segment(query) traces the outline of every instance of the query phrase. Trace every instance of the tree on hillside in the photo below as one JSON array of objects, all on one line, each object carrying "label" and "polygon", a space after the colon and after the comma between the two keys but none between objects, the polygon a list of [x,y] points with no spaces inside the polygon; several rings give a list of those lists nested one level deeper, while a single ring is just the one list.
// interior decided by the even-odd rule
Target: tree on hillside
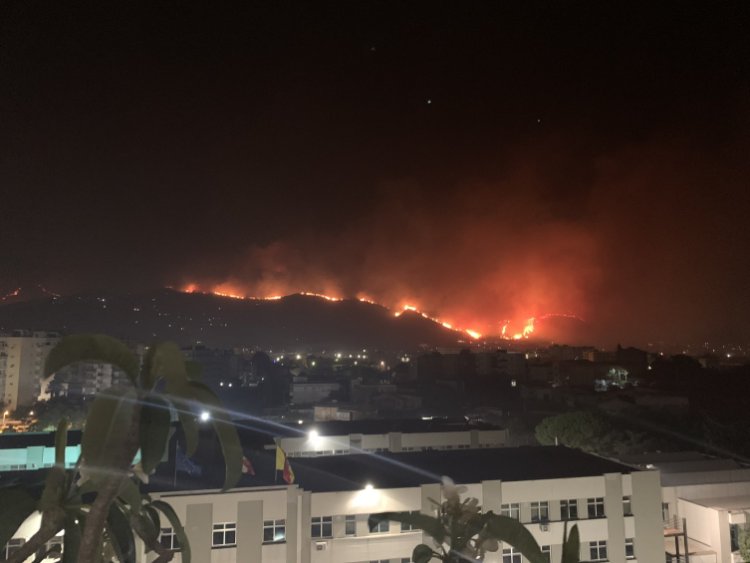
[{"label": "tree on hillside", "polygon": [[625,426],[620,423],[616,424],[609,418],[602,414],[595,411],[574,411],[543,419],[536,427],[535,434],[538,442],[543,445],[553,445],[558,444],[602,455],[620,455],[639,452],[660,447],[660,443],[655,438]]},{"label": "tree on hillside", "polygon": [[[102,335],[78,335],[64,338],[50,353],[45,369],[47,376],[74,362],[90,360],[112,363],[127,374],[130,385],[111,388],[97,395],[87,415],[81,443],[82,457],[73,469],[66,469],[64,463],[68,421],[60,422],[56,436],[56,464],[47,473],[43,487],[10,486],[0,490],[0,546],[4,546],[26,519],[36,511],[41,513],[40,528],[7,562],[20,563],[35,554],[60,531],[65,531],[62,563],[97,563],[114,559],[122,563],[135,562],[134,534],[138,535],[146,545],[147,552],[154,551],[158,556],[154,563],[171,561],[174,553],[159,545],[160,515],[166,518],[179,538],[182,562],[190,562],[190,547],[182,526],[170,505],[141,493],[139,487],[160,461],[167,447],[172,409],[176,410],[184,431],[190,456],[198,446],[198,424],[195,414],[197,408],[210,409],[212,424],[221,444],[225,462],[225,489],[233,486],[241,476],[242,450],[234,427],[214,394],[198,380],[195,368],[186,362],[176,344],[166,343],[151,346],[141,364],[124,343]],[[141,460],[137,466],[131,465],[140,448]]]}]

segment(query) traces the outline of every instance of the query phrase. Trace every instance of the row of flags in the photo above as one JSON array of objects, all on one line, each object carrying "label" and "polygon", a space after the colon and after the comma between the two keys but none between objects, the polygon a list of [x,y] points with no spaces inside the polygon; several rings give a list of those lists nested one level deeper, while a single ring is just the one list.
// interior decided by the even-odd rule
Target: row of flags
[{"label": "row of flags", "polygon": [[[281,471],[283,480],[288,484],[294,483],[295,477],[294,473],[290,464],[286,453],[278,444],[276,448],[275,467],[275,480],[278,476],[278,472]],[[242,457],[242,473],[254,476],[256,474],[253,466],[250,460],[245,456]]]},{"label": "row of flags", "polygon": [[[286,453],[278,444],[276,448],[275,467],[275,481],[278,477],[279,470],[282,475],[282,479],[288,484],[294,483],[295,476]],[[176,465],[175,470],[186,473],[191,476],[201,476],[202,472],[202,468],[188,457],[177,444],[176,449]],[[257,475],[252,463],[248,457],[243,455],[242,460],[242,473],[252,476]]]}]

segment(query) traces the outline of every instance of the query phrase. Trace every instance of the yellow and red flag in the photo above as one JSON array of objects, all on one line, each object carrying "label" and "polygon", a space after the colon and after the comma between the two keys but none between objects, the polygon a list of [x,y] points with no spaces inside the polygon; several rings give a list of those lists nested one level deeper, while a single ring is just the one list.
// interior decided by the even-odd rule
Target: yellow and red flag
[{"label": "yellow and red flag", "polygon": [[295,477],[287,456],[283,449],[277,445],[276,452],[276,471],[282,471],[282,477],[287,484],[293,484]]}]

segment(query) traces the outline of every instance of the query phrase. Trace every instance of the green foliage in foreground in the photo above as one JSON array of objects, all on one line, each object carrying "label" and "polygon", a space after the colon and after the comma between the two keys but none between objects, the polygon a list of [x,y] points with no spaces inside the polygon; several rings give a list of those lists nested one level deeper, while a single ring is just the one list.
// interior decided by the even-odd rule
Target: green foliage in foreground
[{"label": "green foliage in foreground", "polygon": [[[140,492],[140,484],[161,460],[168,443],[171,410],[176,409],[184,430],[189,455],[195,452],[198,442],[197,409],[211,408],[211,422],[220,441],[226,466],[224,489],[234,486],[241,475],[242,451],[236,431],[213,392],[198,381],[194,367],[186,363],[178,347],[170,342],[151,346],[140,367],[137,358],[124,343],[104,335],[79,335],[64,338],[50,353],[45,368],[46,376],[74,362],[87,361],[110,362],[127,374],[131,385],[106,390],[98,395],[90,406],[83,433],[81,458],[73,469],[66,469],[64,463],[68,421],[61,421],[56,432],[56,463],[40,487],[11,486],[0,490],[0,546],[5,545],[24,521],[36,510],[42,513],[40,530],[6,561],[21,563],[44,548],[46,543],[61,531],[65,532],[64,548],[59,560],[63,563],[135,562],[135,534],[142,539],[148,551],[158,554],[153,563],[163,563],[172,559],[174,552],[164,549],[158,542],[162,517],[174,529],[181,547],[182,562],[190,563],[190,546],[182,525],[170,505]],[[142,461],[134,468],[131,463],[140,449]]]},{"label": "green foliage in foreground", "polygon": [[[473,498],[460,499],[460,493],[465,492],[465,487],[458,487],[445,478],[443,489],[444,502],[433,501],[438,515],[432,516],[416,512],[387,512],[371,515],[368,523],[371,530],[383,521],[396,521],[422,530],[433,539],[432,545],[420,544],[413,549],[412,558],[413,563],[427,563],[434,559],[448,563],[457,563],[465,561],[483,561],[487,553],[499,551],[501,542],[517,550],[531,563],[546,563],[546,558],[530,532],[518,520],[490,512],[482,512],[477,499]],[[579,563],[580,542],[577,526],[573,526],[568,536],[566,523],[563,540],[562,563]]]}]

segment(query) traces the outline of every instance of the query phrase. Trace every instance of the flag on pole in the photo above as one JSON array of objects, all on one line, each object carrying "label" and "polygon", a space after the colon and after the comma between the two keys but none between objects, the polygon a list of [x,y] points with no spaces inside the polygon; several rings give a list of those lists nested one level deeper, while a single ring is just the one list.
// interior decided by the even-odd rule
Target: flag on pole
[{"label": "flag on pole", "polygon": [[245,456],[243,456],[242,459],[242,473],[244,474],[248,474],[252,476],[255,476],[255,471],[253,466],[250,460]]},{"label": "flag on pole", "polygon": [[275,465],[276,471],[283,471],[286,460],[286,454],[281,447],[277,445],[276,452],[276,460]]},{"label": "flag on pole", "polygon": [[287,484],[292,484],[295,478],[294,474],[286,454],[281,447],[277,445],[276,454],[276,471],[282,471],[282,477]]}]

